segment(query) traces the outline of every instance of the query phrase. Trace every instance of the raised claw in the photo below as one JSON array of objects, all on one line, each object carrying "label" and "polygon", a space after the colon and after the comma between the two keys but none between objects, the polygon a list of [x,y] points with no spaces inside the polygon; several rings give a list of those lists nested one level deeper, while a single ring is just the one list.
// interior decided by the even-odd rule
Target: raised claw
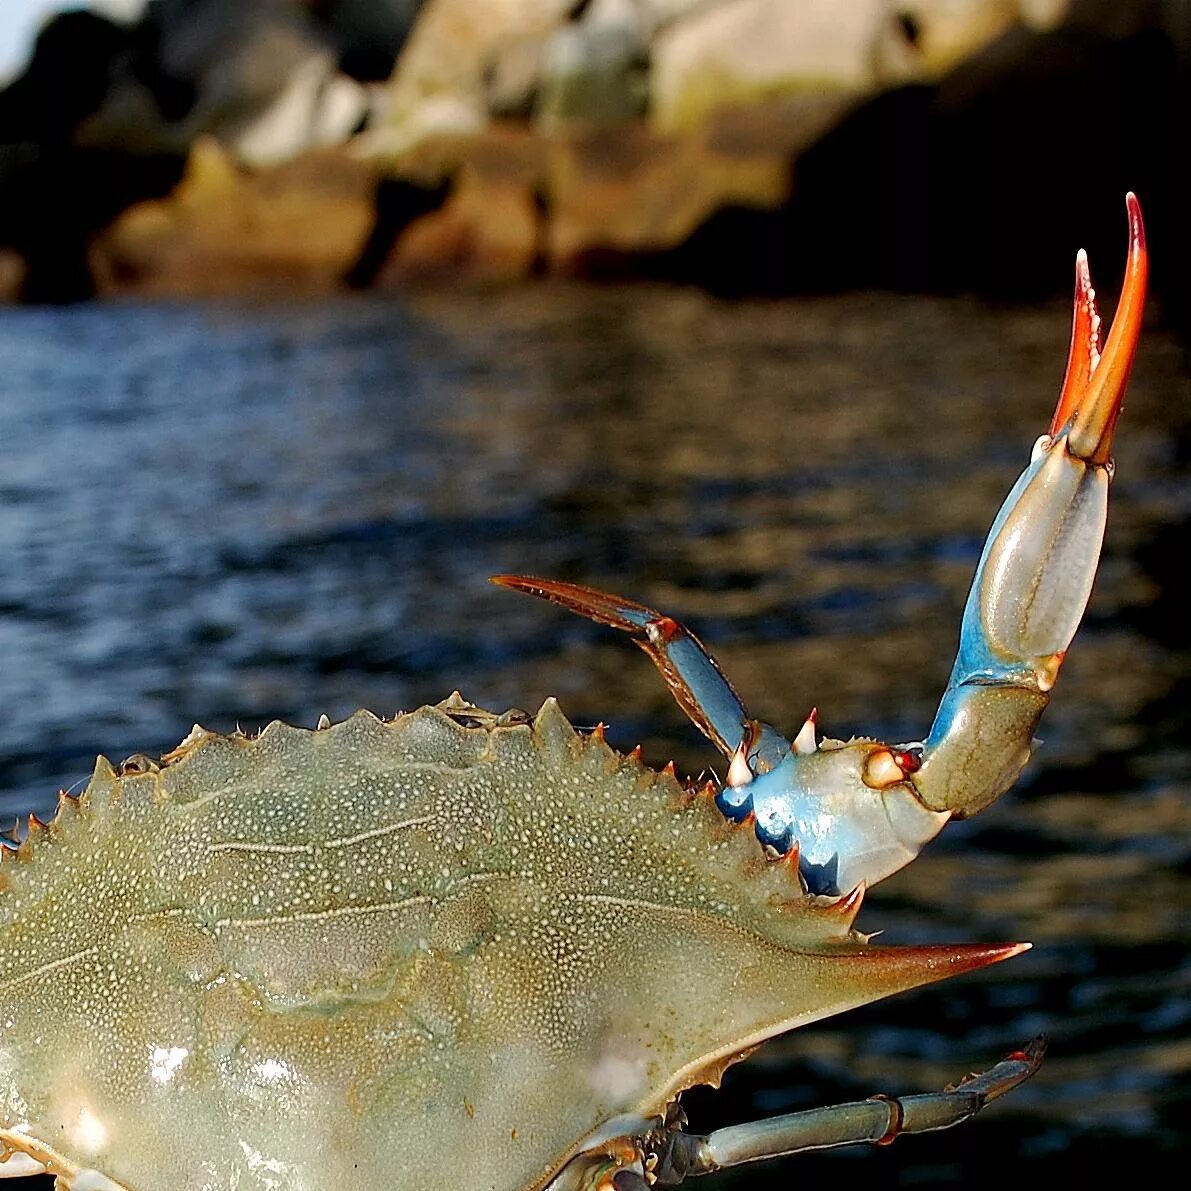
[{"label": "raised claw", "polygon": [[1037,441],[1030,464],[1014,486],[993,523],[966,603],[956,663],[925,747],[923,765],[914,780],[927,806],[961,815],[977,813],[1012,785],[1031,754],[1033,733],[1090,596],[1104,534],[1112,469],[1111,446],[1141,328],[1147,271],[1144,228],[1137,198],[1127,195],[1130,241],[1124,288],[1111,332],[1101,352],[1100,322],[1085,255],[1077,257],[1074,321],[1067,372],[1048,434]]},{"label": "raised claw", "polygon": [[1144,231],[1138,199],[1128,194],[1129,254],[1123,291],[1111,333],[1101,350],[1100,321],[1085,255],[1077,257],[1074,325],[1066,375],[1049,432],[1038,440],[1029,465],[1013,488],[992,525],[965,608],[956,663],[925,745],[896,747],[873,740],[817,741],[813,711],[790,744],[776,729],[751,719],[738,694],[698,639],[677,621],[644,605],[579,585],[525,576],[497,575],[492,582],[541,597],[633,635],[661,672],[682,708],[732,762],[715,802],[729,819],[753,823],[757,837],[774,855],[797,856],[801,878],[813,893],[837,894],[879,881],[907,864],[952,816],[976,814],[1012,785],[1030,756],[1036,726],[1091,592],[1106,521],[1111,445],[1142,323],[1147,269]]}]

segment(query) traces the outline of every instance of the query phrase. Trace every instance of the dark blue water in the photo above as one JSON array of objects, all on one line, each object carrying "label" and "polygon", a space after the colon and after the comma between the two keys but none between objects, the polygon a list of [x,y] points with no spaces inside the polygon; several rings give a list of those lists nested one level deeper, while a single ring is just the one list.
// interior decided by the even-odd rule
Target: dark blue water
[{"label": "dark blue water", "polygon": [[[531,707],[555,693],[577,723],[611,722],[611,740],[695,773],[715,759],[626,640],[485,583],[491,572],[529,570],[618,589],[685,619],[712,645],[755,713],[793,730],[814,703],[829,735],[922,736],[950,666],[963,596],[987,523],[1047,422],[1066,354],[1065,309],[994,310],[966,300],[862,296],[799,302],[724,304],[685,290],[545,287],[286,306],[99,306],[62,311],[5,310],[0,323],[0,810],[49,809],[56,790],[85,780],[94,756],[167,751],[197,720],[222,731],[283,717],[306,725],[365,706],[386,714],[461,690],[480,704]],[[938,1087],[1045,1029],[1052,1053],[1039,1077],[965,1129],[854,1156],[805,1157],[721,1180],[721,1187],[783,1188],[797,1177],[873,1186],[1098,1179],[1107,1153],[1142,1164],[1173,1162],[1189,1120],[1191,1040],[1188,592],[1184,572],[1190,514],[1191,403],[1173,342],[1148,334],[1121,427],[1109,542],[1094,601],[1042,727],[1045,745],[1020,788],[980,819],[955,827],[912,867],[873,892],[860,924],[892,941],[1033,939],[1036,950],[992,971],[795,1033],[732,1072],[723,1093],[688,1097],[698,1126],[868,1094]]]}]

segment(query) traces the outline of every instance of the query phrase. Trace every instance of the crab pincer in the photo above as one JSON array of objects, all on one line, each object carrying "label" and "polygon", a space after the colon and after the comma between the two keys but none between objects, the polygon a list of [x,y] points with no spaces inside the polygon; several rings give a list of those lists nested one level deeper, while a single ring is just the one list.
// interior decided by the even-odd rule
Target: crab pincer
[{"label": "crab pincer", "polygon": [[1066,375],[1048,432],[1037,441],[1029,464],[1010,492],[989,532],[963,614],[958,655],[930,732],[922,744],[894,745],[859,737],[846,742],[817,739],[817,713],[812,711],[791,742],[772,726],[752,719],[734,687],[696,636],[676,620],[642,604],[580,585],[523,575],[497,575],[492,582],[541,597],[633,635],[663,675],[683,710],[730,761],[716,800],[723,814],[738,822],[752,821],[758,838],[774,854],[797,857],[802,879],[812,893],[840,894],[883,879],[910,862],[949,819],[978,813],[1013,785],[1031,754],[1036,727],[1089,598],[1103,541],[1112,471],[1111,446],[1137,344],[1145,301],[1147,258],[1140,204],[1131,192],[1126,198],[1130,238],[1124,284],[1112,330],[1104,343],[1085,253],[1077,255],[1074,321]]},{"label": "crab pincer", "polygon": [[926,805],[962,816],[981,811],[1014,783],[1031,754],[1034,732],[1090,596],[1103,540],[1112,470],[1111,446],[1141,328],[1148,271],[1142,210],[1132,192],[1126,197],[1130,237],[1124,284],[1113,328],[1102,348],[1100,321],[1085,254],[1077,255],[1073,331],[1066,375],[1048,432],[1037,440],[1030,462],[1004,502],[987,539],[965,607],[956,662],[925,747],[923,764],[914,781]]}]

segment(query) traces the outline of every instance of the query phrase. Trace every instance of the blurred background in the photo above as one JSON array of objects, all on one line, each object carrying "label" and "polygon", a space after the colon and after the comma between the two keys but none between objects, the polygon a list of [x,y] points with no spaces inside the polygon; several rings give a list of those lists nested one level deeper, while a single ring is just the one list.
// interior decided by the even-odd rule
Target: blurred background
[{"label": "blurred background", "polygon": [[729,1072],[723,1091],[686,1097],[696,1128],[870,1094],[937,1087],[1046,1030],[1052,1053],[1037,1078],[964,1129],[877,1149],[796,1158],[720,1179],[718,1186],[763,1191],[802,1177],[871,1186],[1107,1185],[1112,1162],[1164,1176],[1185,1167],[1191,1090],[1188,538],[1191,405],[1186,373],[1191,5],[1175,0],[211,0],[107,0],[88,6],[1,0],[0,12],[0,424],[0,811],[49,810],[59,787],[78,789],[96,756],[168,751],[197,720],[218,731],[435,702],[453,689],[498,710],[557,695],[575,723],[609,722],[611,741],[696,775],[717,760],[625,639],[484,583],[496,571],[533,571],[623,591],[685,620],[711,645],[755,713],[793,732],[816,703],[826,734],[921,738],[950,670],[965,591],[990,519],[1047,423],[1066,360],[1073,254],[1087,247],[1107,318],[1125,257],[1124,190],[1140,193],[1150,234],[1154,294],[1118,443],[1113,509],[1097,591],[1042,727],[1044,745],[1016,790],[871,894],[860,924],[894,942],[1033,939],[1035,950],[993,970],[796,1032]]}]

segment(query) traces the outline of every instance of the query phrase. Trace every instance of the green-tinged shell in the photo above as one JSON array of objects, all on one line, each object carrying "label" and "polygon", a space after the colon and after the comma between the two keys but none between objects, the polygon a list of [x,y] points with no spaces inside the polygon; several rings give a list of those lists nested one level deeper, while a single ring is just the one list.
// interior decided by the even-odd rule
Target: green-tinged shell
[{"label": "green-tinged shell", "polygon": [[854,906],[805,897],[789,864],[766,860],[751,831],[726,826],[710,800],[573,730],[552,701],[531,726],[507,724],[453,701],[384,722],[365,712],[321,731],[273,724],[254,740],[196,732],[161,770],[120,777],[101,759],[89,787],[0,869],[0,1114],[80,1166],[98,1169],[134,1191],[195,1189],[528,1191],[542,1186],[590,1131],[621,1112],[651,1113],[770,1034],[1005,956],[990,947],[893,950],[868,946],[850,930]]}]

